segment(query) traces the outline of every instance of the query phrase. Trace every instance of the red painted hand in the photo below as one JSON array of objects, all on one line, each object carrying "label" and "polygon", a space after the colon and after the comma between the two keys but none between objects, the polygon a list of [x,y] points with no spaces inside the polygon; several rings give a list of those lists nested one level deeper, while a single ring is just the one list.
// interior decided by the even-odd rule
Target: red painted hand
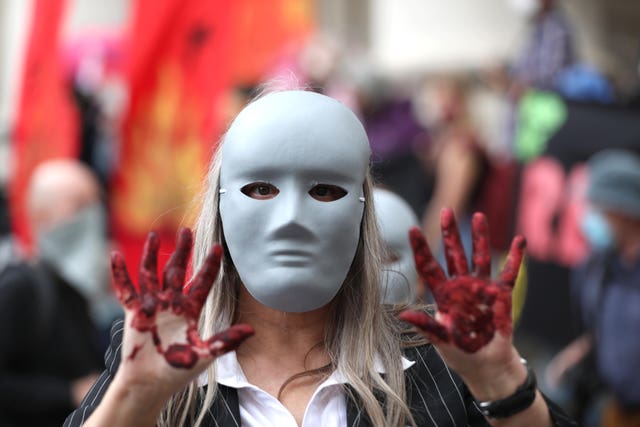
[{"label": "red painted hand", "polygon": [[472,219],[472,240],[473,244],[472,263],[473,273],[470,272],[452,209],[443,209],[441,216],[441,223],[446,261],[450,278],[447,278],[443,270],[433,256],[420,230],[416,228],[410,229],[410,239],[418,272],[421,278],[430,287],[437,306],[436,319],[421,311],[403,311],[399,317],[415,326],[427,336],[434,344],[448,343],[468,353],[475,353],[493,340],[496,331],[510,339],[512,330],[511,313],[511,294],[521,263],[525,247],[525,239],[521,236],[517,236],[513,239],[506,264],[496,280],[491,280],[491,258],[489,244],[487,219],[482,213],[475,213]]},{"label": "red painted hand", "polygon": [[[146,241],[139,271],[139,290],[136,289],[130,279],[122,256],[116,252],[112,255],[112,269],[116,295],[127,312],[127,319],[131,319],[130,325],[142,334],[149,333],[156,350],[172,367],[188,369],[194,367],[199,360],[210,360],[217,356],[237,348],[245,339],[253,334],[253,330],[250,326],[242,324],[233,326],[225,331],[205,340],[201,338],[197,330],[199,316],[219,269],[222,250],[217,244],[209,254],[187,293],[183,292],[186,270],[192,244],[192,235],[189,229],[184,228],[179,233],[176,250],[164,268],[162,282],[159,281],[157,271],[157,256],[159,248],[159,239],[155,233],[150,233]],[[142,340],[133,344],[129,353],[124,355],[132,361],[148,340]],[[172,318],[168,321],[158,321],[163,316]],[[184,339],[175,339],[182,335]]]}]

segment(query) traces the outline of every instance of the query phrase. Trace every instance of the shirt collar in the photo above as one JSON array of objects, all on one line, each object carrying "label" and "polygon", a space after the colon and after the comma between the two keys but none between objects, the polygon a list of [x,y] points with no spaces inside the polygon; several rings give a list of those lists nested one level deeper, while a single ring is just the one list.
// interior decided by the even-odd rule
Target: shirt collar
[{"label": "shirt collar", "polygon": [[[216,374],[216,379],[219,384],[238,389],[248,387],[255,387],[248,382],[237,359],[235,351],[231,351],[219,357],[215,360]],[[343,373],[339,371],[334,371],[322,385],[339,384],[344,384],[348,382]],[[374,368],[379,374],[384,374],[385,370],[380,359],[379,355],[376,354],[374,361]],[[208,384],[207,370],[200,375],[198,383],[202,386]],[[401,358],[403,370],[407,369],[416,363],[403,357]]]}]

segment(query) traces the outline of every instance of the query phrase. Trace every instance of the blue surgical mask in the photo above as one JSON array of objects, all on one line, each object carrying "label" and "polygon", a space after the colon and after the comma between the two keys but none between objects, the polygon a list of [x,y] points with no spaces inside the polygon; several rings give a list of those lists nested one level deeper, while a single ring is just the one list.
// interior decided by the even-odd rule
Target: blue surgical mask
[{"label": "blue surgical mask", "polygon": [[595,210],[591,209],[583,216],[581,223],[581,229],[590,246],[594,251],[603,252],[611,248],[615,242],[613,233],[611,227],[603,214]]},{"label": "blue surgical mask", "polygon": [[56,271],[67,283],[85,298],[89,306],[90,313],[98,326],[102,328],[108,327],[115,317],[121,315],[121,309],[114,296],[109,290],[108,257],[106,234],[107,219],[105,209],[98,201],[79,211],[75,216],[38,235],[38,242],[40,253],[40,258]]}]

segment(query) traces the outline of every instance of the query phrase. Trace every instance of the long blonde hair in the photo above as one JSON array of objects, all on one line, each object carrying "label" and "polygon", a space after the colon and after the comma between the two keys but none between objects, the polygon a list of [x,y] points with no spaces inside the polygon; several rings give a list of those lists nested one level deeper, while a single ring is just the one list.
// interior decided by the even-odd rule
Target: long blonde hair
[{"label": "long blonde hair", "polygon": [[[405,381],[401,358],[402,354],[401,342],[403,332],[407,331],[396,319],[392,310],[382,304],[379,279],[382,263],[382,246],[377,227],[373,201],[371,176],[367,174],[364,185],[365,206],[358,247],[353,262],[343,285],[331,304],[330,322],[327,326],[323,346],[330,359],[330,366],[343,374],[351,388],[344,388],[362,407],[375,427],[415,425],[408,407],[405,402]],[[200,320],[200,332],[205,338],[229,327],[235,320],[240,279],[225,248],[221,268]],[[213,244],[225,245],[218,206],[219,198],[219,181],[222,158],[220,145],[210,166],[201,203],[200,213],[195,227],[194,272],[199,269]],[[158,421],[159,426],[185,425],[186,420],[196,426],[200,426],[218,393],[214,363],[207,368],[208,386],[205,392],[195,380],[182,392],[174,396],[167,404]],[[375,367],[376,357],[384,368],[384,379]],[[379,395],[385,403],[384,411],[379,400]]]}]

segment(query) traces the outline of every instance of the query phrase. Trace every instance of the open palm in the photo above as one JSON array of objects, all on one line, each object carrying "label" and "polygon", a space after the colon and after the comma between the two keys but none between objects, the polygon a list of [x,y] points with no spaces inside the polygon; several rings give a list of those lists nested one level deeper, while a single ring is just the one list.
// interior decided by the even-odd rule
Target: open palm
[{"label": "open palm", "polygon": [[207,339],[203,339],[198,332],[198,319],[219,269],[222,250],[216,245],[208,255],[203,265],[194,278],[188,292],[183,292],[186,270],[192,244],[192,235],[189,229],[184,228],[179,233],[176,250],[164,268],[162,280],[158,279],[157,260],[159,240],[155,233],[150,233],[146,241],[139,271],[139,285],[138,290],[132,283],[122,256],[116,252],[112,255],[112,269],[116,294],[126,312],[121,368],[132,382],[141,381],[166,389],[168,394],[178,391],[208,365],[214,358],[238,347],[245,339],[253,334],[253,329],[247,325],[236,325]]},{"label": "open palm", "polygon": [[412,324],[437,346],[443,356],[453,365],[462,365],[466,354],[480,353],[479,357],[502,355],[507,359],[510,355],[512,327],[511,314],[511,294],[524,253],[525,241],[522,236],[516,236],[512,242],[507,261],[497,279],[491,279],[491,260],[487,219],[482,213],[475,213],[472,219],[472,268],[470,272],[452,209],[442,209],[441,223],[446,261],[450,278],[446,276],[443,270],[433,256],[424,237],[418,228],[410,229],[410,238],[419,275],[431,290],[437,307],[435,318],[422,311],[405,311],[400,314],[401,319]]}]

